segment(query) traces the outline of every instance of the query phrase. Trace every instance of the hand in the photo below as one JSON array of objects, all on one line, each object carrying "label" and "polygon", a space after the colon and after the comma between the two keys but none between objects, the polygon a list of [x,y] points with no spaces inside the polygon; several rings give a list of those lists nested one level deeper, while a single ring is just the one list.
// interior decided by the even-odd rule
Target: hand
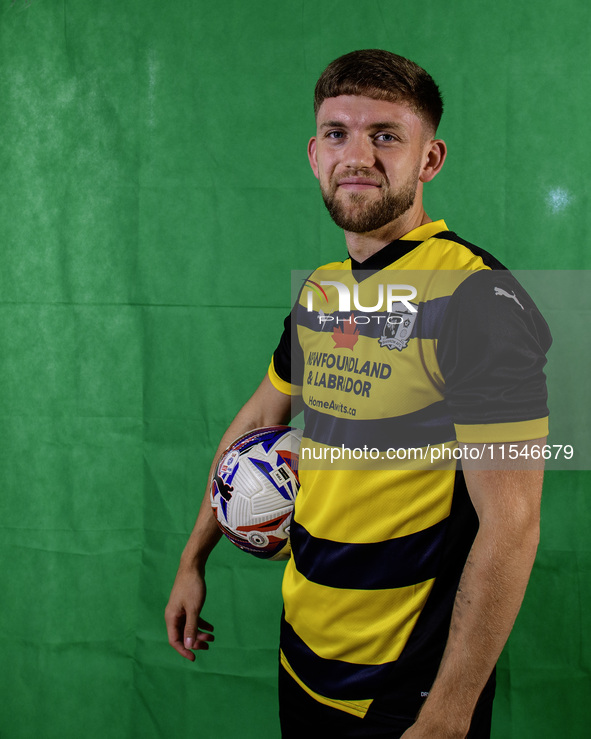
[{"label": "hand", "polygon": [[206,590],[204,578],[198,570],[192,569],[179,569],[165,612],[169,644],[181,655],[192,662],[196,659],[193,650],[209,650],[209,643],[215,639],[212,633],[214,627],[199,616],[205,600]]}]

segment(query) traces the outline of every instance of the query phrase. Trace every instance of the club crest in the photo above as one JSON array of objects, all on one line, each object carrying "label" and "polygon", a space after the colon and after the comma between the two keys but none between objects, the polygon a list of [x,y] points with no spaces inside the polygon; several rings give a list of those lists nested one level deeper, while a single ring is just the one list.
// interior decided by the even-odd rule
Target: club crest
[{"label": "club crest", "polygon": [[417,313],[411,313],[401,302],[392,306],[393,310],[389,313],[383,328],[382,334],[379,338],[379,343],[381,347],[387,347],[389,350],[396,349],[400,351],[407,347],[416,321]]}]

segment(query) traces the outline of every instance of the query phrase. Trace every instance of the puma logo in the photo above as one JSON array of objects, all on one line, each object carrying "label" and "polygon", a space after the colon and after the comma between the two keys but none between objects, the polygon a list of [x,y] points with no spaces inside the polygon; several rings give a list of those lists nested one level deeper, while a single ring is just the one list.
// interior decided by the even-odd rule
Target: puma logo
[{"label": "puma logo", "polygon": [[499,296],[503,296],[514,300],[521,309],[524,310],[524,308],[517,298],[514,292],[510,294],[505,290],[498,287],[494,287],[495,295]]},{"label": "puma logo", "polygon": [[232,493],[234,490],[233,486],[226,484],[220,476],[220,475],[216,473],[213,478],[213,480],[217,486],[220,495],[226,502],[230,501],[232,497]]}]

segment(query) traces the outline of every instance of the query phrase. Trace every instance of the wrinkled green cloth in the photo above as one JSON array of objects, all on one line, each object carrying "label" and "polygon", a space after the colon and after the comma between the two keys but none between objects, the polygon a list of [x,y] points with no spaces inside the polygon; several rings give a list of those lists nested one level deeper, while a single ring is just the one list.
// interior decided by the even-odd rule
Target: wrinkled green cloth
[{"label": "wrinkled green cloth", "polygon": [[[217,642],[192,665],[167,646],[163,612],[182,550],[202,496],[212,454],[225,427],[262,378],[290,304],[289,269],[307,269],[346,256],[342,236],[326,215],[304,152],[314,129],[311,99],[316,79],[328,61],[351,49],[378,46],[405,54],[426,67],[441,84],[448,106],[441,132],[452,150],[446,168],[426,193],[427,210],[510,265],[522,269],[589,268],[586,174],[590,156],[582,131],[589,118],[589,6],[582,0],[528,4],[502,0],[490,7],[420,0],[416,3],[309,0],[281,5],[267,0],[206,2],[6,0],[0,8],[0,533],[0,695],[0,736],[4,739],[266,738],[278,735],[275,679],[282,565],[256,561],[222,541],[210,560],[205,617],[216,625]],[[582,735],[591,718],[589,473],[549,474],[545,490],[543,539],[530,590],[500,667],[494,736],[520,739]]]}]

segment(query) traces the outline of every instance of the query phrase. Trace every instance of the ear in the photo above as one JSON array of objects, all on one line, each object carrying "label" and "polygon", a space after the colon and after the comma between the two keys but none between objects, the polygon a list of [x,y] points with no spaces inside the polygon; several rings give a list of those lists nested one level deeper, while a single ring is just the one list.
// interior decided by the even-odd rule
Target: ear
[{"label": "ear", "polygon": [[430,140],[425,148],[425,154],[423,167],[419,178],[421,182],[429,182],[436,176],[441,169],[445,160],[447,153],[447,148],[444,140]]},{"label": "ear", "polygon": [[317,179],[319,178],[317,156],[316,137],[312,137],[308,144],[308,156],[310,164],[314,174]]}]

